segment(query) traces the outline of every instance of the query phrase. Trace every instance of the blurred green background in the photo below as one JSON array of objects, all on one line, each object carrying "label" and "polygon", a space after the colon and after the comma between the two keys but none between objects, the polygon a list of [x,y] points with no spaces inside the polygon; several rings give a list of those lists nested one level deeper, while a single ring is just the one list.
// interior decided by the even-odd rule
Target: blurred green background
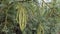
[{"label": "blurred green background", "polygon": [[60,0],[50,0],[52,1],[48,0],[0,0],[0,34],[60,34]]}]

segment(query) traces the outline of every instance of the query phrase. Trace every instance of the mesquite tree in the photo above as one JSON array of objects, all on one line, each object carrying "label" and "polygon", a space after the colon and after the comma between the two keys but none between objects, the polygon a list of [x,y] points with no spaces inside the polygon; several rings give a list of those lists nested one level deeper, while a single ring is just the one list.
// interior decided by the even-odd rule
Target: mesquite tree
[{"label": "mesquite tree", "polygon": [[0,0],[0,34],[60,34],[60,0],[48,0],[50,1],[40,0],[41,1],[37,0]]}]

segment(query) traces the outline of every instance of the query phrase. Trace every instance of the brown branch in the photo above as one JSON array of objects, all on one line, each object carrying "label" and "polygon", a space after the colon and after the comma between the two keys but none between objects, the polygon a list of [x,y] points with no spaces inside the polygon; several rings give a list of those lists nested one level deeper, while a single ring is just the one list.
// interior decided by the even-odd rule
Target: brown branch
[{"label": "brown branch", "polygon": [[45,2],[44,0],[41,1],[45,4],[51,9],[52,7],[46,3]]}]

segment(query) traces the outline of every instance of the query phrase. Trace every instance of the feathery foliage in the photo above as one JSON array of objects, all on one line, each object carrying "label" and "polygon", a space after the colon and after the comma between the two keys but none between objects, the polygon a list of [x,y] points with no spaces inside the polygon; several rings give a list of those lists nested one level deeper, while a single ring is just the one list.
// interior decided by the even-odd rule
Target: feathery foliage
[{"label": "feathery foliage", "polygon": [[60,0],[53,0],[49,3],[47,3],[43,0],[42,1],[41,5],[38,1],[39,0],[22,0],[24,1],[20,0],[0,0],[0,34],[60,34]]}]

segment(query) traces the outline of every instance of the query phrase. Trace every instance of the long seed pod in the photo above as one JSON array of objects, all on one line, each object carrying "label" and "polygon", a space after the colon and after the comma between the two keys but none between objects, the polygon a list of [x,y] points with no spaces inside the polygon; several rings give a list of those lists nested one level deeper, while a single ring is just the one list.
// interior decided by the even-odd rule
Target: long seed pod
[{"label": "long seed pod", "polygon": [[37,34],[44,34],[44,30],[42,26],[41,27],[41,23],[38,27],[37,32]]},{"label": "long seed pod", "polygon": [[23,4],[19,4],[17,5],[18,9],[19,19],[19,25],[22,32],[25,28],[27,23],[27,12],[24,6],[21,5]]}]

